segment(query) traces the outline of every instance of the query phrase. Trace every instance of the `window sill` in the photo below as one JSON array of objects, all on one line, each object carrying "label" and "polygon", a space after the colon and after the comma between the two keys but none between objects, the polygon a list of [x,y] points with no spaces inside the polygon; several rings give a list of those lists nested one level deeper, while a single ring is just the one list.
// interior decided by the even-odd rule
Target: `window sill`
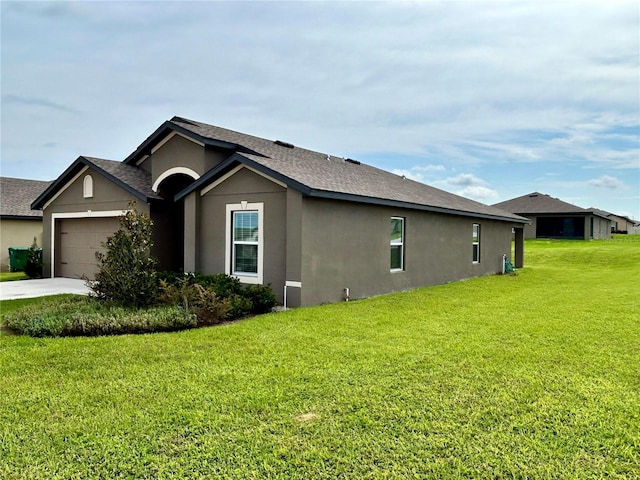
[{"label": "window sill", "polygon": [[238,279],[241,283],[248,284],[262,284],[262,278],[260,275],[256,274],[237,273],[233,272],[232,276]]}]

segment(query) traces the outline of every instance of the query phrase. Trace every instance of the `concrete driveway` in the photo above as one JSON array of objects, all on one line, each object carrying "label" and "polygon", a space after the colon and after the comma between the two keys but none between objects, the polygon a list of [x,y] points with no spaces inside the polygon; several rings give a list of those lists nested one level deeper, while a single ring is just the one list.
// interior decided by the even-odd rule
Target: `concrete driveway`
[{"label": "concrete driveway", "polygon": [[6,300],[22,298],[30,298],[67,293],[88,295],[89,290],[84,281],[80,279],[58,278],[49,278],[47,279],[35,279],[4,282],[0,282],[0,300]]}]

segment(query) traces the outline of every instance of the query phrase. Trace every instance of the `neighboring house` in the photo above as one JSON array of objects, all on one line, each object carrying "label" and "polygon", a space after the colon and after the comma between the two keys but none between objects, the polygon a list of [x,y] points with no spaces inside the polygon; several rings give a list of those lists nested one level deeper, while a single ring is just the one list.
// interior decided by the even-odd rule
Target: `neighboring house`
[{"label": "neighboring house", "polygon": [[611,223],[611,232],[614,233],[624,234],[633,233],[640,233],[634,231],[640,226],[639,222],[632,220],[627,217],[618,215],[591,207],[589,210],[596,212],[603,216],[609,219]]},{"label": "neighboring house", "polygon": [[624,216],[617,215],[612,213],[608,217],[612,222],[612,229],[613,233],[620,233],[624,234],[637,232],[635,232],[640,224],[640,222],[636,221]]},{"label": "neighboring house", "polygon": [[41,246],[43,229],[42,220],[42,212],[31,210],[30,203],[49,186],[51,182],[4,177],[0,177],[0,271],[9,271],[9,247],[16,247],[26,248],[31,246],[35,237],[39,246]]},{"label": "neighboring house", "polygon": [[606,216],[606,212],[601,213],[594,209],[585,209],[542,193],[534,192],[529,194],[499,203],[493,206],[530,219],[531,223],[524,230],[525,238],[589,239],[611,238],[611,220]]},{"label": "neighboring house", "polygon": [[96,270],[95,253],[109,234],[117,228],[117,217],[136,199],[138,209],[149,213],[154,222],[154,255],[158,258],[161,269],[233,274],[246,284],[270,284],[280,301],[290,306],[310,305],[368,296],[500,272],[503,254],[510,254],[513,228],[516,232],[516,265],[522,266],[524,218],[355,161],[308,150],[280,141],[268,140],[177,117],[162,125],[122,162],[80,156],[31,206],[44,211],[44,248],[45,274],[56,276],[92,276]]}]

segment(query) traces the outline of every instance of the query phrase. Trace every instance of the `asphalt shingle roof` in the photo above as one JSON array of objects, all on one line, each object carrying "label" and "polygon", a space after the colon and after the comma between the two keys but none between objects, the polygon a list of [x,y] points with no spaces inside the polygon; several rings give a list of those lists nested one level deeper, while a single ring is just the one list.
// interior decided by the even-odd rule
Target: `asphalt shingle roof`
[{"label": "asphalt shingle roof", "polygon": [[368,165],[298,147],[291,148],[269,140],[178,117],[175,117],[169,122],[202,138],[226,142],[241,146],[237,150],[240,155],[272,172],[277,173],[315,192],[329,192],[372,199],[377,199],[414,205],[520,221],[525,220],[510,212],[486,205]]},{"label": "asphalt shingle roof", "polygon": [[143,201],[147,201],[162,198],[152,190],[151,177],[150,173],[140,168],[117,161],[103,159],[85,156],[80,156],[53,182],[38,196],[33,200],[32,204],[33,208],[42,209],[48,200],[54,196],[65,184],[85,166],[89,166],[129,192]]},{"label": "asphalt shingle roof", "polygon": [[137,192],[143,196],[157,199],[161,198],[152,189],[152,178],[150,173],[140,168],[122,163],[122,162],[91,157],[83,156],[86,161],[91,164],[99,170],[101,170]]},{"label": "asphalt shingle roof", "polygon": [[17,217],[42,218],[42,212],[37,210],[31,210],[30,205],[52,182],[5,177],[0,177],[0,217]]},{"label": "asphalt shingle roof", "polygon": [[521,215],[532,214],[550,213],[557,214],[586,214],[593,213],[600,215],[597,211],[584,209],[584,208],[571,204],[545,194],[537,192],[532,193],[492,205],[495,207]]}]

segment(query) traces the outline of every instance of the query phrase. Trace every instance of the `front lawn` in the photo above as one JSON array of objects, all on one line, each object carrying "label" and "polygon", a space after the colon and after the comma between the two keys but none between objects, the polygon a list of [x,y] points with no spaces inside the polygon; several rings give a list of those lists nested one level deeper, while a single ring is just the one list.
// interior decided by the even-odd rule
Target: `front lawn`
[{"label": "front lawn", "polygon": [[0,478],[305,478],[640,478],[640,236],[626,236],[607,241],[526,241],[525,268],[515,276],[493,276],[358,301],[264,315],[233,324],[174,333],[114,337],[39,339],[4,335],[0,341]]}]

